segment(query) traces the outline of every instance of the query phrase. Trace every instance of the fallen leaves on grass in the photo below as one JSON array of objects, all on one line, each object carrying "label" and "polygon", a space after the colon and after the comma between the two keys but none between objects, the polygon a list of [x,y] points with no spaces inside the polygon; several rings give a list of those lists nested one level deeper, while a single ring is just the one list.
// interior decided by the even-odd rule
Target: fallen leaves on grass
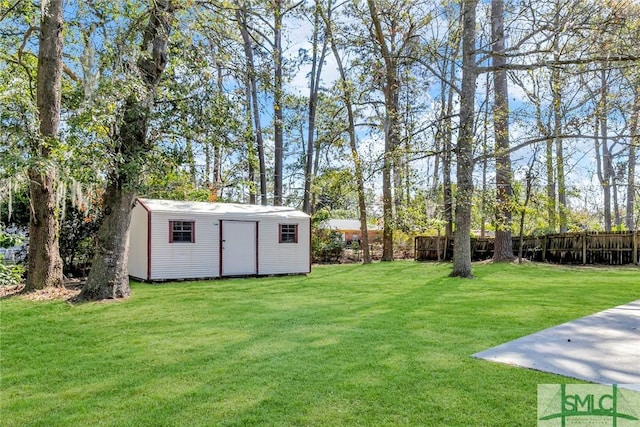
[{"label": "fallen leaves on grass", "polygon": [[21,285],[4,286],[0,286],[0,298],[5,298],[13,296],[19,294],[24,288],[24,284],[19,284]]},{"label": "fallen leaves on grass", "polygon": [[78,296],[83,284],[76,280],[66,282],[64,288],[48,288],[24,292],[24,284],[9,286],[4,286],[0,287],[0,298],[18,297],[32,301],[70,300]]}]

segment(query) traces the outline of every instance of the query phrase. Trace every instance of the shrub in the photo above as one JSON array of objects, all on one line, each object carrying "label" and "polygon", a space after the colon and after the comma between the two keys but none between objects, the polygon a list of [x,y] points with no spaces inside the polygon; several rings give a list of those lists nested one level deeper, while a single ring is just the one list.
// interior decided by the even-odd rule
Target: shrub
[{"label": "shrub", "polygon": [[20,265],[5,265],[0,258],[0,286],[14,286],[19,285],[22,281],[23,276],[24,272],[24,267]]},{"label": "shrub", "polygon": [[328,215],[326,211],[319,211],[312,217],[312,257],[314,262],[339,262],[342,255],[342,250],[344,245],[342,239],[342,234],[336,231],[324,227],[324,223],[328,219]]},{"label": "shrub", "polygon": [[100,221],[100,211],[94,207],[91,211],[87,212],[86,208],[81,209],[74,205],[67,199],[66,214],[61,224],[60,231],[60,252],[63,262],[63,269],[65,274],[71,277],[80,277],[85,276],[90,268],[94,249],[93,243],[94,237],[98,229]]},{"label": "shrub", "polygon": [[314,231],[312,238],[312,255],[314,262],[338,262],[341,258],[343,246],[342,237],[341,233],[331,230],[322,229]]}]

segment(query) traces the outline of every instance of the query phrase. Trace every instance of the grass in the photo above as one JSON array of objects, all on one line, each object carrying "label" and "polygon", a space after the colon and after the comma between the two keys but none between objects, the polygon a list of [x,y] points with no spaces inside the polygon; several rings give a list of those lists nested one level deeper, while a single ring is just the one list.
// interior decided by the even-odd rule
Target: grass
[{"label": "grass", "polygon": [[469,355],[526,334],[640,298],[640,269],[564,268],[542,265],[476,265],[474,280],[448,278],[450,264],[397,263],[315,267],[309,276],[173,283],[159,285],[133,284],[133,296],[124,302],[71,305],[64,302],[34,302],[15,297],[0,301],[1,362],[0,426],[227,426],[272,425],[282,426],[399,425],[498,426],[535,425],[537,383],[579,382],[562,377],[475,359]]}]

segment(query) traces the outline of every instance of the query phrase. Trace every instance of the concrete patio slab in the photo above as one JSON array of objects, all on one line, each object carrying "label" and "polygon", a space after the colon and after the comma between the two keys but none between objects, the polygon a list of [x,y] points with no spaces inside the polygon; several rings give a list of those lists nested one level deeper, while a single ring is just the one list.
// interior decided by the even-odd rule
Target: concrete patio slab
[{"label": "concrete patio slab", "polygon": [[627,388],[640,391],[640,299],[633,302],[616,307],[526,336],[473,355],[477,358],[556,374],[602,384],[618,384]]}]

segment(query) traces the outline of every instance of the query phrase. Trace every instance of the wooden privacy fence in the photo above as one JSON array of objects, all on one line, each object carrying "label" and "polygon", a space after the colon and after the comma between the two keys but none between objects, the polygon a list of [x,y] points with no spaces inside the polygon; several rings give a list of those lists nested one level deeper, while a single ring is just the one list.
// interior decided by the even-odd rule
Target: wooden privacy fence
[{"label": "wooden privacy fence", "polygon": [[[544,236],[528,236],[523,238],[523,257],[532,261],[549,262],[563,264],[597,264],[616,265],[635,264],[640,265],[640,233],[632,231],[620,232],[588,232],[549,234]],[[453,238],[442,236],[417,236],[415,240],[415,259],[419,261],[438,260],[450,260],[453,256]],[[472,260],[477,261],[493,257],[494,243],[494,238],[471,238]],[[518,254],[520,242],[517,236],[513,238],[514,256]]]}]

